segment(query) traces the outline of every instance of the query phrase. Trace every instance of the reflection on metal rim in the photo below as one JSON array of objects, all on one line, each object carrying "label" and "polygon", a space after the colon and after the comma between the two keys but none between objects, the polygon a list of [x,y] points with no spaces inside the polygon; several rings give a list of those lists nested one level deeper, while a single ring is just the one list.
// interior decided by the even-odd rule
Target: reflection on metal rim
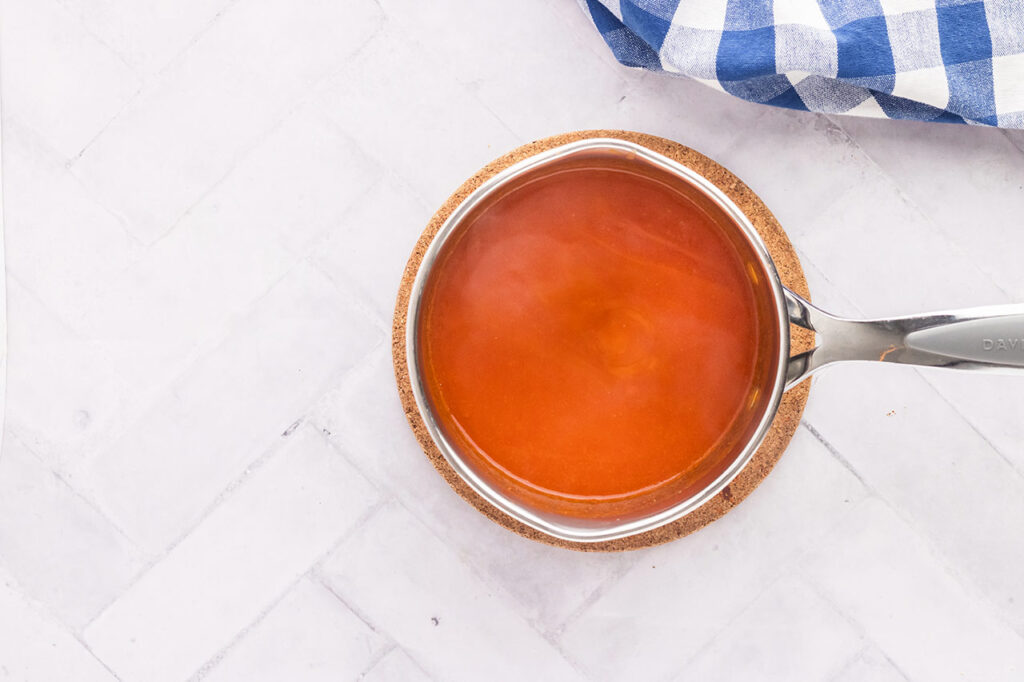
[{"label": "reflection on metal rim", "polygon": [[[728,485],[749,462],[766,434],[778,409],[784,389],[790,346],[788,313],[782,285],[765,243],[744,213],[717,187],[701,175],[677,162],[635,143],[612,138],[594,138],[566,144],[538,154],[513,165],[484,182],[455,209],[441,227],[426,251],[412,286],[406,322],[406,357],[411,385],[417,406],[431,437],[451,467],[484,499],[513,518],[537,530],[562,540],[585,543],[609,541],[646,532],[675,521],[706,503]],[[778,365],[771,399],[752,436],[727,469],[700,492],[657,514],[621,523],[583,520],[573,523],[561,517],[556,519],[518,503],[496,490],[473,471],[443,434],[425,397],[418,360],[417,323],[425,282],[445,242],[466,215],[483,200],[512,179],[558,160],[585,152],[602,150],[623,152],[669,172],[699,191],[719,207],[746,238],[767,273],[775,304],[780,339]]]}]

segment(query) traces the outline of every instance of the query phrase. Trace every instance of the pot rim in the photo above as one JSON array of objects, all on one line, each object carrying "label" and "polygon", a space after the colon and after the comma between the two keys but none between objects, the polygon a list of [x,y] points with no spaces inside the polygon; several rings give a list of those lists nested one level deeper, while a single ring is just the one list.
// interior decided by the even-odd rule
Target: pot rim
[{"label": "pot rim", "polygon": [[[451,212],[427,247],[411,287],[405,327],[406,360],[411,388],[419,413],[432,440],[452,469],[478,494],[490,504],[519,522],[557,539],[581,543],[605,542],[645,533],[680,519],[714,498],[747,466],[766,435],[778,410],[785,389],[790,347],[789,317],[784,288],[767,246],[749,219],[728,196],[708,179],[682,164],[639,144],[620,139],[599,137],[572,142],[535,154],[512,165],[491,177],[474,190]],[[775,306],[779,335],[777,366],[771,397],[754,432],[726,469],[702,490],[666,509],[640,518],[621,522],[580,519],[575,524],[566,516],[545,514],[509,498],[489,484],[462,458],[440,428],[425,394],[419,363],[417,326],[425,285],[432,269],[447,240],[470,211],[501,187],[516,177],[567,157],[595,150],[622,152],[669,172],[699,191],[723,212],[746,239],[763,267]]]}]

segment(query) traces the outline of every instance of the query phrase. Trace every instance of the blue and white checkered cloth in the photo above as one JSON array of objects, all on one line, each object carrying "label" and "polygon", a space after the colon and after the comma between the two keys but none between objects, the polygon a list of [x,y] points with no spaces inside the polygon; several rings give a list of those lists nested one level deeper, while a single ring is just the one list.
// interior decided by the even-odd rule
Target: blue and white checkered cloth
[{"label": "blue and white checkered cloth", "polygon": [[580,0],[619,62],[629,66],[684,75],[749,101],[815,112],[1024,128],[1024,0]]}]

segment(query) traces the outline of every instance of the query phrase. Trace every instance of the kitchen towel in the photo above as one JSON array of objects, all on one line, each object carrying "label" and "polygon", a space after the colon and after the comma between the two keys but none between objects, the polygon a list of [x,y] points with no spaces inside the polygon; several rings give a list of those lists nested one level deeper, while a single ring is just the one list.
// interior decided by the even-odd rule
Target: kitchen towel
[{"label": "kitchen towel", "polygon": [[619,62],[625,65],[682,75],[753,102],[816,112],[1024,128],[1024,0],[579,0]]}]

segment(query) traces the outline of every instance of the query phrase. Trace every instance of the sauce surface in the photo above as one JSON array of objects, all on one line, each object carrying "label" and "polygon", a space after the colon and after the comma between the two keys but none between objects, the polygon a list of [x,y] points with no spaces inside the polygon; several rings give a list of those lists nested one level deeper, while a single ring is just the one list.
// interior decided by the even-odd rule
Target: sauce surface
[{"label": "sauce surface", "polygon": [[758,345],[777,340],[776,324],[758,302],[750,263],[727,236],[727,230],[682,190],[651,177],[619,168],[570,168],[540,177],[490,202],[449,237],[427,280],[417,329],[423,385],[440,426],[466,457],[533,491],[562,498],[599,501],[642,494],[701,468],[701,463],[742,436],[770,385],[758,368]]}]

